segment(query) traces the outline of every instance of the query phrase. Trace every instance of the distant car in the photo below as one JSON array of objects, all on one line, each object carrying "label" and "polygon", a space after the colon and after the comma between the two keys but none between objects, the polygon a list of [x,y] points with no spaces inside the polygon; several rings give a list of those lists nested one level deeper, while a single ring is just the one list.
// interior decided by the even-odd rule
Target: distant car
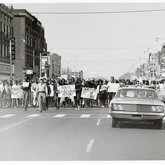
[{"label": "distant car", "polygon": [[112,127],[116,127],[118,126],[118,122],[128,121],[135,122],[151,122],[154,124],[155,128],[160,129],[162,128],[162,122],[163,118],[165,115],[164,113],[165,107],[163,102],[159,100],[157,93],[154,89],[149,88],[133,87],[123,87],[118,90],[118,91],[115,96],[112,100],[109,107],[109,112],[112,118]]}]

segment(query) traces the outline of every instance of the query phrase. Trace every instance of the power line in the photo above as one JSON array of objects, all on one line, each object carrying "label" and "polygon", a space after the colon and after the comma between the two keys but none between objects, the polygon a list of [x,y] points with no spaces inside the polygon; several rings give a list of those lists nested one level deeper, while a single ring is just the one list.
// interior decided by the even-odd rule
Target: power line
[{"label": "power line", "polygon": [[161,12],[163,11],[164,13],[165,9],[154,9],[148,10],[150,9],[146,10],[148,9],[144,9],[142,10],[135,10],[119,11],[99,11],[83,12],[50,12],[52,11],[48,12],[30,12],[33,14],[48,14],[63,15],[82,15],[97,14],[118,14],[133,13],[138,13],[153,12]]},{"label": "power line", "polygon": [[93,47],[89,48],[91,47],[86,47],[82,48],[84,47],[80,48],[82,47],[76,47],[78,48],[74,47],[76,48],[72,47],[68,48],[70,47],[66,48],[56,48],[57,51],[57,49],[72,50],[113,50],[128,49],[143,49],[147,47],[157,47],[154,45],[149,45],[151,46],[146,46],[132,47],[110,47],[112,48],[108,47],[110,48],[106,47],[102,47],[98,48],[100,47],[94,47],[96,48]]},{"label": "power line", "polygon": [[[140,59],[136,59],[122,60],[105,60],[107,61],[100,60],[96,61],[96,60],[89,61],[91,60],[79,60],[76,62],[84,62],[87,63],[85,62],[96,63],[94,62],[98,63],[97,62],[101,63],[114,62],[127,62],[131,61],[129,62],[136,61],[147,60],[144,58],[142,59],[141,57]],[[63,60],[61,61],[68,62],[75,62],[75,60]]]}]

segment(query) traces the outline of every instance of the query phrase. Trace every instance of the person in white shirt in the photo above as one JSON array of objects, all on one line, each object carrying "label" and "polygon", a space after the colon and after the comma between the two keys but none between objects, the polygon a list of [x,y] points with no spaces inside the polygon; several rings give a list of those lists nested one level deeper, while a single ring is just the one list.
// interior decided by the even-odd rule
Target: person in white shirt
[{"label": "person in white shirt", "polygon": [[32,103],[35,108],[37,105],[37,91],[36,91],[38,83],[37,85],[37,79],[35,79],[31,86],[32,102]]},{"label": "person in white shirt", "polygon": [[36,89],[38,97],[39,110],[41,113],[43,109],[46,109],[45,105],[46,107],[46,97],[48,93],[47,86],[44,82],[44,78],[42,77],[40,78],[40,82],[37,86],[37,89]]},{"label": "person in white shirt", "polygon": [[23,101],[24,105],[23,103],[24,107],[24,110],[27,111],[28,106],[30,98],[31,84],[28,78],[29,77],[25,77],[22,84],[23,94]]},{"label": "person in white shirt", "polygon": [[165,83],[162,81],[160,81],[157,91],[158,91],[159,95],[165,95]]},{"label": "person in white shirt", "polygon": [[55,96],[54,83],[52,80],[49,86],[50,88],[50,105],[53,106],[54,98]]},{"label": "person in white shirt", "polygon": [[118,82],[116,82],[118,81],[113,78],[115,77],[111,77],[111,81],[110,82],[109,81],[107,85],[108,91],[108,102],[109,100],[108,104],[110,104],[110,102],[113,98],[118,90],[120,86]]},{"label": "person in white shirt", "polygon": [[15,108],[19,107],[18,106],[18,96],[15,91],[16,90],[22,88],[18,85],[18,81],[16,80],[14,80],[13,83],[11,90],[12,90],[12,96],[11,94],[12,98],[12,106]]}]

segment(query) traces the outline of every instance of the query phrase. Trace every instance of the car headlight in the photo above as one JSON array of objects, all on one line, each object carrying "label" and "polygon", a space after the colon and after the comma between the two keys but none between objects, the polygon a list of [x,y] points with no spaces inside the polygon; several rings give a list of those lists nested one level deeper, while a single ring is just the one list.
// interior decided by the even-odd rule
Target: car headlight
[{"label": "car headlight", "polygon": [[162,106],[151,106],[151,110],[154,112],[160,112],[160,113],[164,112],[164,107]]},{"label": "car headlight", "polygon": [[123,108],[121,104],[112,104],[112,110],[123,110]]}]

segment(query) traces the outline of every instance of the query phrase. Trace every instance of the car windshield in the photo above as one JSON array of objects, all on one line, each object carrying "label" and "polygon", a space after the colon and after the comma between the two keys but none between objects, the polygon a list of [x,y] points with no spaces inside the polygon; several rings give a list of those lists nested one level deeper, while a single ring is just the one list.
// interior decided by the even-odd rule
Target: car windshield
[{"label": "car windshield", "polygon": [[151,90],[137,89],[123,89],[119,90],[116,96],[116,97],[121,98],[132,98],[147,99],[158,99],[158,97],[155,91]]}]

